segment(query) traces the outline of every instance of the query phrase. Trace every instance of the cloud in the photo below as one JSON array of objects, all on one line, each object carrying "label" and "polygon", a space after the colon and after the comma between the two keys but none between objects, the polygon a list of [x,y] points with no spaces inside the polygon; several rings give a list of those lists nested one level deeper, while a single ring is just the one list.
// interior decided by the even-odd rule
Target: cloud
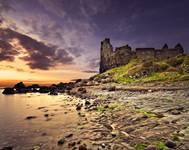
[{"label": "cloud", "polygon": [[97,70],[99,66],[100,60],[99,58],[93,58],[89,60],[88,65],[89,63],[88,67],[93,70]]},{"label": "cloud", "polygon": [[[0,62],[1,61],[14,61],[15,56],[19,56],[19,59],[21,59],[25,61],[28,66],[32,69],[36,69],[47,70],[52,67],[54,67],[59,64],[68,64],[73,63],[73,58],[69,55],[67,51],[56,46],[52,45],[48,45],[34,39],[28,36],[19,33],[10,29],[0,29],[0,38],[3,44],[1,44],[2,49]],[[12,47],[13,44],[15,48],[18,48],[16,50],[12,48],[13,46]],[[5,41],[10,41],[10,43],[6,43]],[[16,38],[19,42],[14,41]],[[13,40],[13,43],[11,43],[11,40]]]},{"label": "cloud", "polygon": [[14,61],[14,56],[18,54],[19,54],[12,46],[12,45],[5,41],[1,40],[0,41],[0,61],[6,61],[4,60],[9,61]]},{"label": "cloud", "polygon": [[47,11],[52,13],[57,16],[61,17],[61,18],[65,16],[66,14],[65,10],[63,9],[64,3],[65,0],[64,1],[62,0],[58,0],[54,1],[50,0],[38,0],[38,1]]},{"label": "cloud", "polygon": [[0,0],[0,27],[2,25],[5,19],[3,14],[6,13],[8,13],[10,11],[15,11],[15,9],[10,5],[11,1],[12,0]]},{"label": "cloud", "polygon": [[[29,70],[25,70],[25,69],[14,66],[10,65],[0,65],[0,70],[16,70],[18,72],[29,72],[27,71]],[[35,71],[29,71],[31,73],[35,73]]]},{"label": "cloud", "polygon": [[99,0],[101,1],[93,0],[79,0],[80,2],[80,10],[83,16],[87,17],[89,20],[91,16],[94,16],[101,13],[104,13],[109,9],[111,2],[110,0]]}]

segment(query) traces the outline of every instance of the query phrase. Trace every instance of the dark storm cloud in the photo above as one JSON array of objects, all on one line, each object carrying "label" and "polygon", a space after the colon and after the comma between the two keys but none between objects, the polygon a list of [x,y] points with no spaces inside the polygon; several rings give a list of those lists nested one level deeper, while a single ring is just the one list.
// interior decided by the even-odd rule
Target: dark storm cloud
[{"label": "dark storm cloud", "polygon": [[[1,29],[0,32],[0,39],[4,41],[10,40],[15,38],[19,40],[20,44],[26,49],[26,52],[24,52],[28,55],[19,58],[25,61],[26,61],[27,65],[29,65],[31,69],[38,69],[47,70],[51,67],[53,67],[60,63],[63,64],[65,64],[72,63],[73,59],[64,49],[59,49],[57,46],[47,45],[41,42],[37,41],[30,37],[19,33],[14,31],[10,29]],[[4,43],[3,51],[1,53],[1,60],[14,60],[15,56],[16,56],[20,53],[15,53],[20,50],[18,49],[16,52],[12,50],[12,46],[10,44],[6,43],[7,44]]]},{"label": "dark storm cloud", "polygon": [[0,61],[14,61],[14,59],[15,55],[19,54],[12,46],[12,45],[5,41],[1,40],[0,41]]}]

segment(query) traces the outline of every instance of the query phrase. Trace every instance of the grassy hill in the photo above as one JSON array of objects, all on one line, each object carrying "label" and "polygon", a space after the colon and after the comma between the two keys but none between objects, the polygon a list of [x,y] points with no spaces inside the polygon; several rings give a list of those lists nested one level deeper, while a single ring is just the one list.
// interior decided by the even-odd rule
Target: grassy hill
[{"label": "grassy hill", "polygon": [[97,77],[109,76],[117,82],[120,83],[131,83],[144,82],[163,81],[178,81],[189,80],[189,55],[181,55],[174,58],[170,58],[165,60],[157,60],[153,59],[144,61],[136,59],[131,60],[127,65],[111,69],[101,74],[97,75]]}]

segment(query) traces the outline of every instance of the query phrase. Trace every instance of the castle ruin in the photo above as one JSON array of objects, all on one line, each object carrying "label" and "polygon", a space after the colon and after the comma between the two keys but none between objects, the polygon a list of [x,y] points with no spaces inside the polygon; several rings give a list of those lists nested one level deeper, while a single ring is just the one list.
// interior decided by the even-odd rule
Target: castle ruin
[{"label": "castle ruin", "polygon": [[117,67],[128,64],[131,59],[136,58],[143,60],[148,60],[153,58],[160,59],[167,59],[184,53],[183,46],[182,48],[181,44],[177,44],[174,48],[168,48],[167,44],[164,45],[162,49],[148,48],[137,48],[134,50],[128,45],[127,45],[113,49],[113,47],[110,42],[110,39],[107,38],[101,42],[101,47],[100,66],[100,73],[104,72],[109,69]]}]

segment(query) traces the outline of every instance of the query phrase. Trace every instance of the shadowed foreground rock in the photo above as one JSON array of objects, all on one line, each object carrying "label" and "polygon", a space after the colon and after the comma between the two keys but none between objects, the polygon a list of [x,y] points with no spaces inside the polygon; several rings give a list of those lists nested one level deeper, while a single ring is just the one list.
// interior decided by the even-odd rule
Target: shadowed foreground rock
[{"label": "shadowed foreground rock", "polygon": [[14,88],[5,88],[3,92],[3,94],[8,95],[15,94]]}]

